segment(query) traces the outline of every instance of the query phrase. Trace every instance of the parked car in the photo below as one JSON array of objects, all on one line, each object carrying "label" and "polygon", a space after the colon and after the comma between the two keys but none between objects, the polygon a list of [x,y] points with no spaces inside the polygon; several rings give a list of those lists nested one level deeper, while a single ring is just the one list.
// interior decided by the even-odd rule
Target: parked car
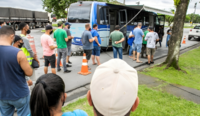
[{"label": "parked car", "polygon": [[191,40],[193,37],[195,39],[200,38],[200,24],[198,25],[197,25],[193,28],[195,29],[192,29],[189,31],[188,40]]}]

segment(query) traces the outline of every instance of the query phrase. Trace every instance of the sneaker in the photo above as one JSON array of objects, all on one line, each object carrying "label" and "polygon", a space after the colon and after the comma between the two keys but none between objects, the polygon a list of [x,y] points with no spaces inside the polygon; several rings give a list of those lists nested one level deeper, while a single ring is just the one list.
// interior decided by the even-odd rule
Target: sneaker
[{"label": "sneaker", "polygon": [[147,65],[150,65],[151,63],[146,62]]},{"label": "sneaker", "polygon": [[152,64],[154,64],[154,62],[149,62]]},{"label": "sneaker", "polygon": [[72,64],[72,62],[68,61],[69,64]]},{"label": "sneaker", "polygon": [[70,70],[65,70],[64,73],[70,73],[72,71]]},{"label": "sneaker", "polygon": [[72,66],[67,64],[66,67],[72,67]]},{"label": "sneaker", "polygon": [[57,72],[61,71],[61,69],[57,69]]}]

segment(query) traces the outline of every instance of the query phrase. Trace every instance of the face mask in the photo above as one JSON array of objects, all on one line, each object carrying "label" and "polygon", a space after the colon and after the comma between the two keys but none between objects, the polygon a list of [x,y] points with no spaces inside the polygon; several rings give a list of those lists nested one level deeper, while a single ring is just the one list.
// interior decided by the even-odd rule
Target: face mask
[{"label": "face mask", "polygon": [[91,28],[89,28],[89,31],[91,31]]},{"label": "face mask", "polygon": [[19,43],[21,44],[17,46],[20,48],[22,47],[24,43]]},{"label": "face mask", "polygon": [[70,29],[70,26],[67,28]]},{"label": "face mask", "polygon": [[32,32],[29,30],[28,29],[26,33],[29,34]]},{"label": "face mask", "polygon": [[53,32],[52,30],[50,33],[50,36]]}]

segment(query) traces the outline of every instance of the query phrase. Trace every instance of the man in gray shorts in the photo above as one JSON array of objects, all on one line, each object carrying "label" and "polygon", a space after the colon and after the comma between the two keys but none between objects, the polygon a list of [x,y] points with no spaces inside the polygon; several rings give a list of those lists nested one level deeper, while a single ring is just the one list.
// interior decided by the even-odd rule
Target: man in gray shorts
[{"label": "man in gray shorts", "polygon": [[71,24],[67,22],[65,24],[65,28],[64,29],[66,32],[68,37],[68,41],[66,42],[67,44],[67,49],[68,49],[66,61],[66,65],[67,67],[71,67],[72,66],[68,64],[72,64],[73,63],[69,61],[69,59],[71,55],[71,49],[72,39],[75,37],[71,36],[71,33],[69,29],[70,29]]},{"label": "man in gray shorts", "polygon": [[154,63],[153,60],[153,59],[155,52],[156,41],[159,41],[159,37],[157,33],[153,31],[155,30],[153,30],[154,28],[153,27],[149,27],[149,34],[148,32],[145,38],[145,41],[147,41],[147,48],[148,62],[145,63],[149,65]]},{"label": "man in gray shorts", "polygon": [[[91,57],[92,53],[93,45],[93,41],[95,40],[92,36],[91,32],[89,31],[91,31],[91,27],[89,23],[85,25],[85,30],[82,35],[81,39],[83,46],[84,54],[85,52],[87,61],[89,61]],[[89,70],[91,69],[89,68],[88,68]]]}]

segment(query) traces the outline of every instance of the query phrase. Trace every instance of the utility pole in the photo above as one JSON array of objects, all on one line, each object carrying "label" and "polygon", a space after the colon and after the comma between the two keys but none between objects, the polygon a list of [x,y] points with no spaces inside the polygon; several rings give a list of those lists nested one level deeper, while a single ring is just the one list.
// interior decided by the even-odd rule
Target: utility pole
[{"label": "utility pole", "polygon": [[195,9],[194,12],[192,19],[192,25],[193,27],[193,23],[195,15],[197,3],[196,1],[194,8]]},{"label": "utility pole", "polygon": [[124,6],[125,4],[125,0],[123,2]]}]

